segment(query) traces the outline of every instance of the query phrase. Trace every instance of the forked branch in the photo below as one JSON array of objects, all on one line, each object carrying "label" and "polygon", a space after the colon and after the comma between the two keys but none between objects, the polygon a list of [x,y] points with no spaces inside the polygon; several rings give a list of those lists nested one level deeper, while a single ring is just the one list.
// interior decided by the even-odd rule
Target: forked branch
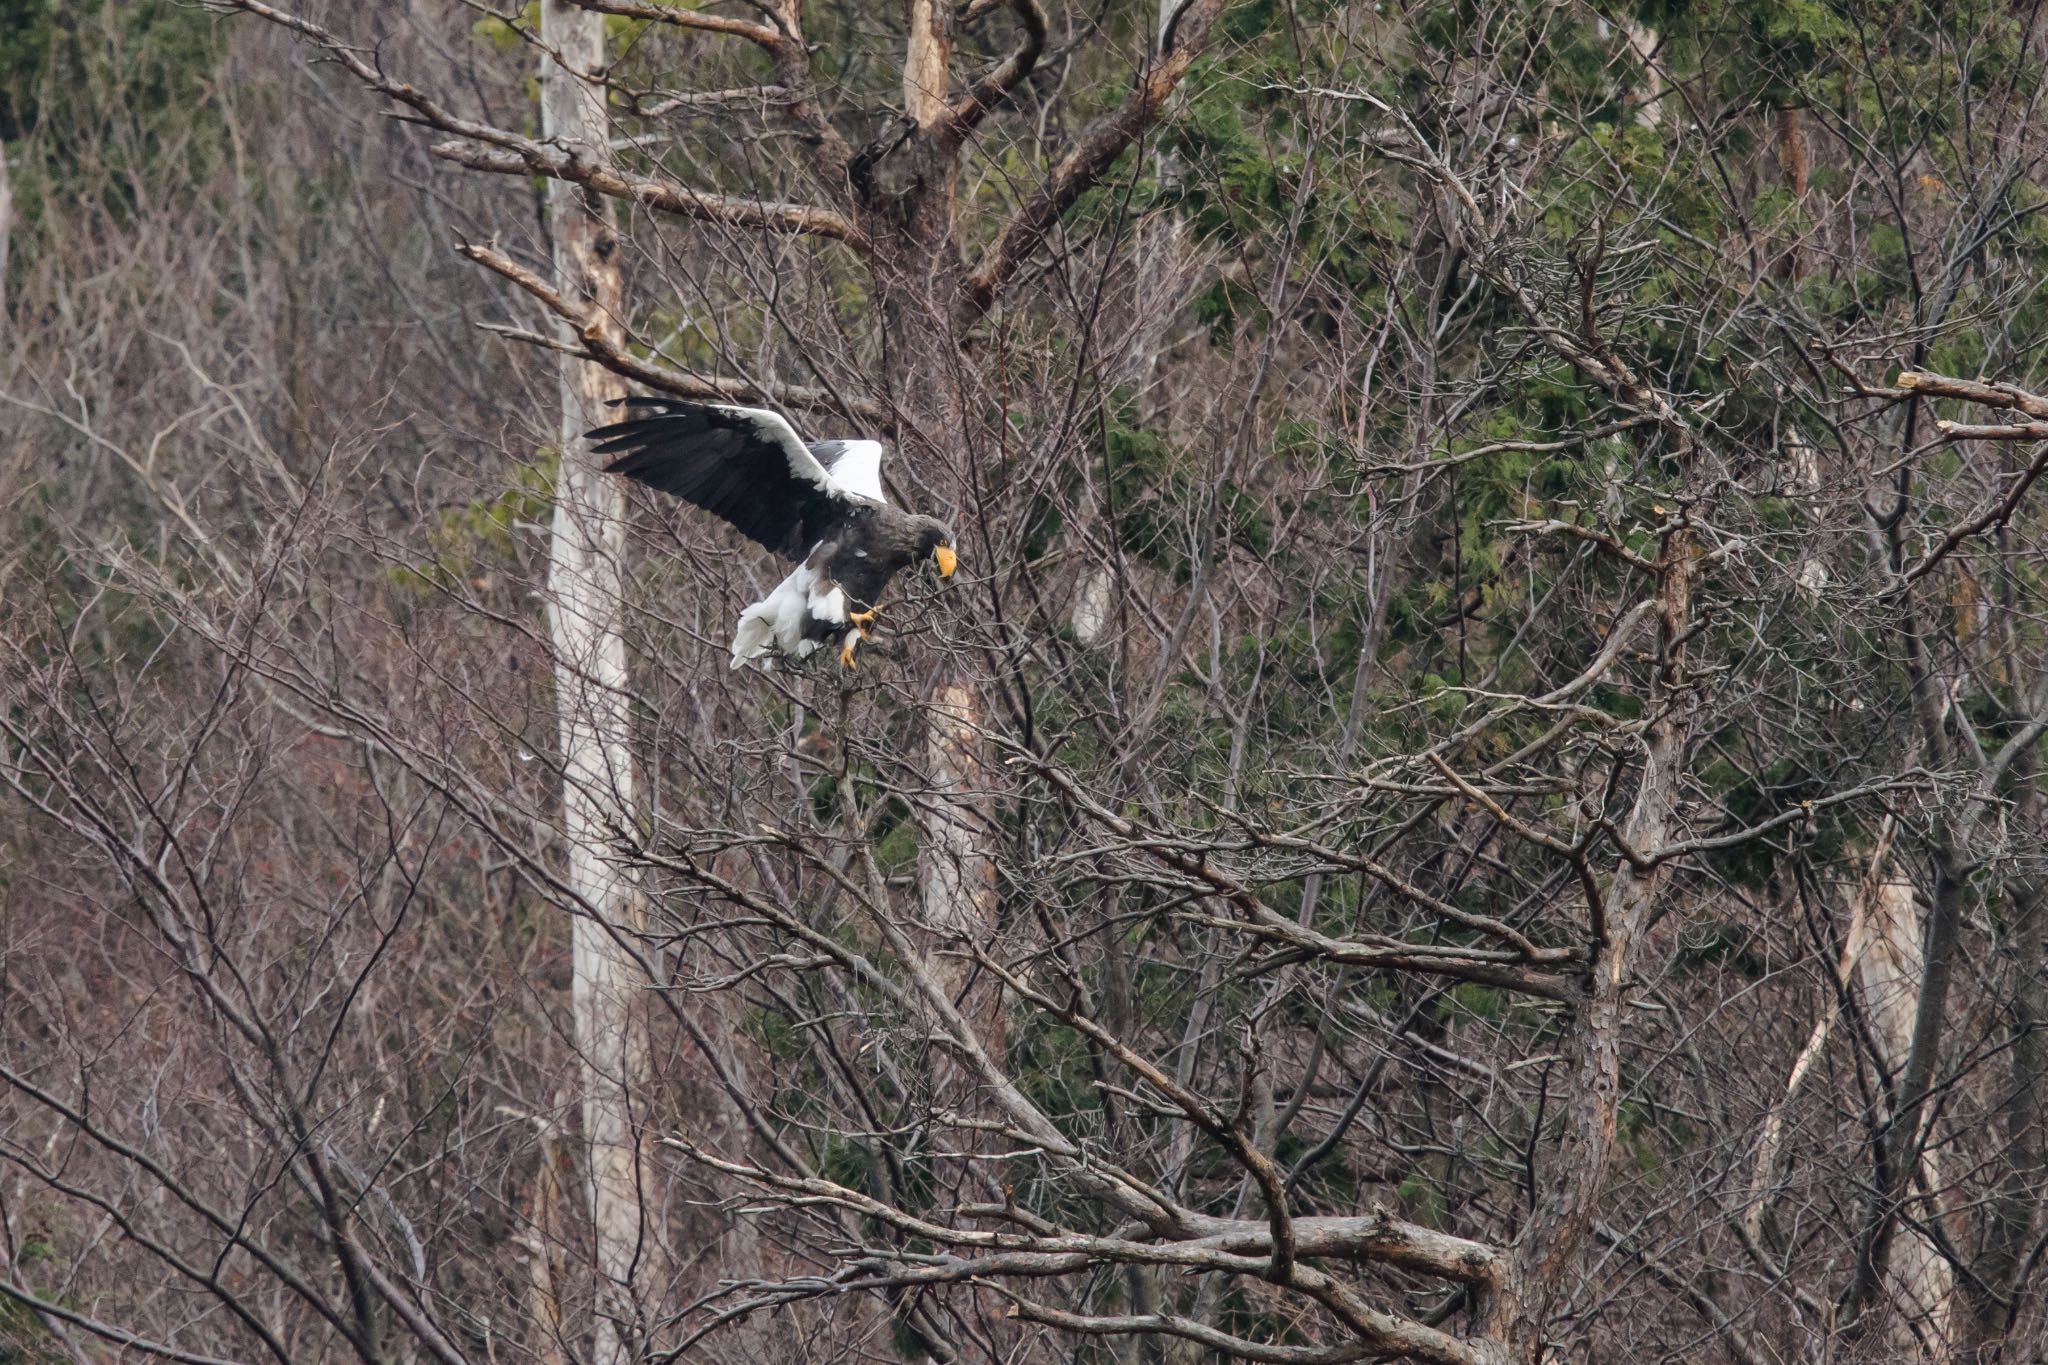
[{"label": "forked branch", "polygon": [[1003,287],[1030,258],[1072,205],[1107,173],[1119,156],[1156,123],[1164,106],[1203,49],[1226,0],[1189,0],[1168,32],[1158,56],[1139,76],[1123,103],[1090,125],[1054,168],[1044,184],[1001,229],[967,277],[962,306],[971,317],[986,312]]},{"label": "forked branch", "polygon": [[988,113],[1029,77],[1041,58],[1049,29],[1048,18],[1039,0],[1009,0],[1022,29],[1018,44],[1007,57],[972,83],[966,95],[952,104],[950,114],[956,135],[964,135],[974,129]]},{"label": "forked branch", "polygon": [[[1961,379],[1925,372],[1905,371],[1896,380],[1897,389],[1936,398],[1950,398],[2001,411],[2014,411],[2033,419],[2023,422],[1989,425],[1936,420],[1936,430],[1946,441],[2048,441],[2048,399],[2011,385]],[[2048,466],[2048,444],[2043,444],[2000,494],[1945,533],[1937,545],[1901,575],[1901,583],[1910,584],[1932,572],[1967,539],[2009,521]]]},{"label": "forked branch", "polygon": [[748,21],[715,15],[677,5],[648,3],[644,0],[569,0],[578,8],[601,14],[631,18],[695,30],[744,38],[774,53],[779,52],[787,36],[776,28]]}]

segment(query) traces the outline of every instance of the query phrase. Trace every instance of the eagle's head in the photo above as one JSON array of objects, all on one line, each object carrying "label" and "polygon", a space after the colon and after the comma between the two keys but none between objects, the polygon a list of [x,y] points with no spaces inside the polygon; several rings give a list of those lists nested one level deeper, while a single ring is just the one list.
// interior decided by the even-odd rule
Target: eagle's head
[{"label": "eagle's head", "polygon": [[929,559],[936,564],[941,578],[949,579],[956,570],[957,561],[951,529],[943,523],[931,517],[918,517],[917,522],[917,536],[915,562]]}]

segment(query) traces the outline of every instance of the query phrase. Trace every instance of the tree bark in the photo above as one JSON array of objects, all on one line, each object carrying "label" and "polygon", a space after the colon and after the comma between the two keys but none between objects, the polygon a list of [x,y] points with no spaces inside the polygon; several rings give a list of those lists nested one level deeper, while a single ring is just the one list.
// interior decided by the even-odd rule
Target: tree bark
[{"label": "tree bark", "polygon": [[1633,54],[1643,65],[1652,93],[1638,104],[1635,117],[1639,126],[1653,129],[1661,125],[1663,109],[1662,99],[1655,91],[1657,86],[1669,84],[1666,71],[1655,55],[1660,41],[1657,29],[1630,18],[1623,21],[1622,32]]},{"label": "tree bark", "polygon": [[906,114],[920,131],[928,132],[950,113],[947,98],[954,41],[954,7],[945,0],[908,0],[909,30],[903,74],[903,94]]},{"label": "tree bark", "polygon": [[556,1253],[561,1244],[561,1190],[559,1176],[559,1147],[553,1121],[544,1117],[538,1120],[540,1158],[534,1175],[530,1227],[524,1238],[529,1257],[528,1276],[528,1307],[536,1337],[535,1358],[539,1365],[570,1365],[563,1348],[565,1337],[560,1286],[556,1270]]},{"label": "tree bark", "polygon": [[[985,744],[981,732],[981,703],[974,686],[949,675],[935,685],[925,710],[924,764],[929,787],[920,812],[916,947],[928,974],[971,1031],[983,1051],[1001,1067],[1004,1056],[1004,998],[1001,981],[978,962],[974,953],[992,943],[996,928],[996,870],[987,846],[992,826]],[[945,1157],[935,1162],[936,1203],[956,1206],[1001,1197],[973,1156],[991,1147],[989,1135],[971,1128],[953,1128],[944,1141],[963,1155]],[[931,1106],[936,1113],[979,1117],[989,1100],[980,1078],[949,1049],[937,1048],[932,1057]],[[945,1355],[933,1354],[927,1360],[949,1358],[958,1363],[994,1361],[973,1333],[952,1334],[942,1315],[922,1325],[945,1343]],[[1008,1304],[984,1291],[979,1310],[993,1320]]]},{"label": "tree bark", "polygon": [[1779,106],[1776,112],[1777,142],[1777,159],[1787,185],[1795,198],[1804,198],[1808,189],[1809,165],[1807,145],[1802,125],[1801,112],[1797,105],[1787,103]]},{"label": "tree bark", "polygon": [[[970,949],[993,941],[996,930],[996,872],[985,841],[992,837],[988,804],[989,778],[980,727],[980,701],[973,687],[956,679],[942,682],[934,692],[926,712],[926,766],[932,795],[924,811],[919,876],[920,918],[929,936],[931,969],[991,1055],[999,1059],[1004,1054],[1000,984],[976,965]],[[942,1093],[952,1088],[951,1102],[967,1107],[965,1073],[942,1055],[938,1071]]]},{"label": "tree bark", "polygon": [[[2041,1236],[2043,1212],[2048,1209],[2048,1088],[2044,1088],[2044,1072],[2048,1072],[2048,889],[2037,876],[2014,875],[2004,889],[2006,913],[2001,942],[2013,982],[2007,1009],[2008,1058],[2005,1085],[1996,1110],[2005,1148],[2002,1171],[1989,1202],[1984,1252],[1979,1259],[1965,1346],[1958,1358],[1983,1364],[2020,1357],[2023,1346],[2009,1338],[2034,1287],[2032,1253]],[[2013,766],[2012,781],[2019,793],[2013,824],[2022,839],[2037,839],[2044,811],[2035,764],[2026,753]]]},{"label": "tree bark", "polygon": [[[1869,908],[1868,945],[1855,967],[1855,983],[1859,1000],[1885,1069],[1898,1073],[1915,1053],[1916,997],[1932,978],[1910,884],[1892,880],[1880,886]],[[1954,1273],[1937,1248],[1922,1232],[1894,1227],[1894,1243],[1883,1265],[1884,1289],[1897,1315],[1883,1338],[1888,1349],[1929,1361],[1948,1360],[1954,1313]],[[1928,1077],[1909,1075],[1900,1082],[1901,1111],[1893,1120],[1890,1162],[1897,1200],[1909,1199],[1913,1185],[1941,1188],[1937,1154],[1919,1132]],[[1933,916],[1954,918],[1953,908],[1936,907]],[[1931,1223],[1940,1211],[1930,1205],[1921,1215]]]},{"label": "tree bark", "polygon": [[[1565,1125],[1496,1301],[1485,1306],[1490,1336],[1506,1342],[1508,1358],[1532,1363],[1544,1358],[1543,1328],[1564,1279],[1595,1220],[1616,1144],[1621,1088],[1621,1054],[1629,988],[1642,939],[1667,879],[1668,860],[1642,867],[1624,856],[1603,905],[1590,906],[1593,958],[1587,984],[1558,1046],[1571,1072],[1560,1099]],[[1643,771],[1623,831],[1626,847],[1641,857],[1670,842],[1682,792],[1694,717],[1684,667],[1684,645],[1693,621],[1693,532],[1682,524],[1667,533],[1657,565],[1660,648],[1647,708],[1661,716],[1649,727]]]},{"label": "tree bark", "polygon": [[[581,1108],[598,1289],[592,1344],[593,1365],[611,1365],[634,1354],[640,1333],[637,1283],[647,1241],[639,1138],[634,1112],[649,1072],[645,1021],[634,1000],[645,982],[619,938],[643,932],[646,909],[636,881],[616,850],[634,827],[637,795],[630,753],[621,556],[626,508],[623,488],[594,469],[582,433],[605,421],[606,401],[625,396],[625,382],[600,365],[564,356],[560,363],[561,445],[549,565],[549,630],[554,653],[563,771],[563,824],[570,883],[582,907],[573,924],[573,1024],[581,1071]],[[542,137],[593,163],[606,158],[608,123],[601,95],[585,78],[605,64],[604,18],[561,0],[543,0],[541,44],[558,58],[543,65]],[[589,328],[617,343],[622,293],[618,239],[604,200],[565,180],[547,182],[558,290],[581,305]]]},{"label": "tree bark", "polygon": [[4,145],[0,143],[0,324],[4,324],[7,314],[7,270],[13,211],[10,183]]},{"label": "tree bark", "polygon": [[1754,1247],[1763,1245],[1777,1159],[1785,1136],[1787,1113],[1804,1083],[1823,1056],[1841,1012],[1841,1001],[1855,985],[1857,969],[1872,941],[1873,923],[1884,910],[1884,899],[1893,889],[1887,879],[1897,820],[1889,816],[1882,822],[1867,874],[1853,895],[1832,990],[1789,1074],[1783,1095],[1765,1116],[1757,1144],[1743,1219],[1744,1236]]}]

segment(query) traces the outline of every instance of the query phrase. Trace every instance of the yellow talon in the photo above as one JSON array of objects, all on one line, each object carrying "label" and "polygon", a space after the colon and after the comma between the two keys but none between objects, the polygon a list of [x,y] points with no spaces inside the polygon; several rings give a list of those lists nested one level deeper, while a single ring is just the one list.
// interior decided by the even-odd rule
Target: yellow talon
[{"label": "yellow talon", "polygon": [[849,612],[847,618],[849,622],[857,627],[863,639],[869,638],[871,632],[871,628],[879,608],[871,608],[864,612]]},{"label": "yellow talon", "polygon": [[839,654],[839,660],[843,668],[850,669],[855,668],[855,637],[849,637],[844,643]]}]

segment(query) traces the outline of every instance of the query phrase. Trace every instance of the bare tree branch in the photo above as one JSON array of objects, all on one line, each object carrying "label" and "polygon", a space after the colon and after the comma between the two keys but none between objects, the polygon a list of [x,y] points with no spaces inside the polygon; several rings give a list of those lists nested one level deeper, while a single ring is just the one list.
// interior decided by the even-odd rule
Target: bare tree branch
[{"label": "bare tree branch", "polygon": [[628,176],[609,167],[550,152],[536,144],[507,133],[490,148],[462,142],[436,143],[430,150],[436,156],[471,169],[509,175],[539,174],[582,185],[596,192],[682,216],[734,227],[821,237],[859,244],[862,236],[850,220],[833,210],[805,205],[748,199],[696,191],[668,182]]},{"label": "bare tree branch", "polygon": [[626,377],[681,397],[719,401],[764,402],[795,408],[838,410],[886,430],[887,416],[879,405],[842,396],[822,388],[786,385],[763,386],[743,381],[693,375],[650,361],[609,339],[618,321],[591,317],[591,308],[578,308],[544,280],[497,250],[473,243],[459,243],[457,252],[488,268],[540,301],[574,330],[583,349],[568,349],[557,339],[518,329],[489,324],[489,329],[508,338],[588,358]]},{"label": "bare tree branch", "polygon": [[1085,129],[1072,147],[1051,170],[1045,183],[998,232],[967,276],[963,304],[969,315],[979,315],[991,307],[1001,289],[1039,247],[1067,210],[1109,170],[1121,153],[1155,124],[1163,107],[1202,50],[1226,0],[1188,0],[1167,44],[1137,78],[1132,91],[1120,106]]},{"label": "bare tree branch", "polygon": [[413,110],[414,121],[468,140],[434,145],[433,154],[470,168],[501,174],[539,174],[583,186],[595,192],[683,216],[740,227],[811,235],[857,242],[859,234],[849,219],[830,209],[696,192],[667,181],[630,176],[605,163],[554,148],[539,141],[454,114],[412,84],[391,78],[358,50],[321,25],[257,0],[212,0],[217,4],[243,11],[311,39],[366,87]]},{"label": "bare tree branch", "polygon": [[1035,70],[1044,49],[1049,27],[1048,20],[1040,0],[1008,0],[1009,6],[1015,10],[1022,32],[1016,48],[1001,62],[972,83],[964,96],[952,104],[950,113],[954,134],[960,137],[971,131]]},{"label": "bare tree branch", "polygon": [[678,5],[648,3],[644,0],[569,0],[577,7],[594,12],[743,38],[777,54],[788,40],[784,34],[774,27],[707,13]]}]

